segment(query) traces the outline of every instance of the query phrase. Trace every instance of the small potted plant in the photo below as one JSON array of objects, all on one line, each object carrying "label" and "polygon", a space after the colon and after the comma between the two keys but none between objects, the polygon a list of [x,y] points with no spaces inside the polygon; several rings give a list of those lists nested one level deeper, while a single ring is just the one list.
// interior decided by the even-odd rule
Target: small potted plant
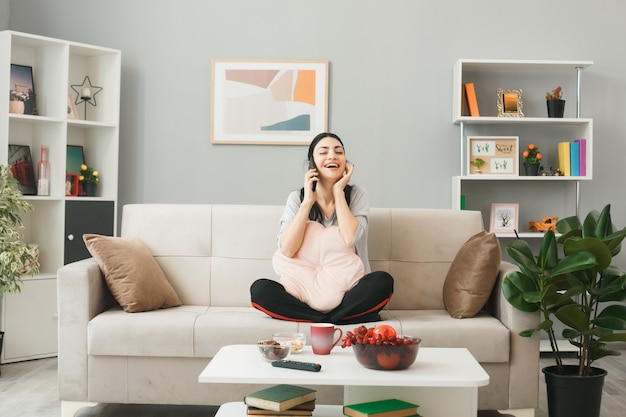
[{"label": "small potted plant", "polygon": [[553,118],[563,118],[565,102],[562,98],[562,90],[561,86],[559,86],[550,92],[546,93],[546,99],[547,105],[548,117]]},{"label": "small potted plant", "polygon": [[[605,370],[591,365],[597,360],[610,355],[620,355],[619,351],[609,349],[612,342],[626,342],[626,306],[619,302],[626,299],[626,273],[612,263],[612,259],[620,252],[621,244],[626,235],[626,228],[616,229],[612,223],[610,213],[610,205],[606,205],[601,212],[591,210],[582,223],[576,215],[557,221],[556,229],[562,235],[557,239],[553,230],[546,230],[538,254],[534,256],[528,242],[514,238],[506,244],[506,252],[518,265],[519,271],[511,272],[504,277],[502,289],[504,295],[511,305],[520,310],[529,312],[540,311],[542,321],[535,327],[521,332],[520,336],[529,337],[540,331],[547,332],[555,364],[542,369],[546,377],[549,416],[588,417],[599,416]],[[560,350],[554,327],[554,320],[560,321],[565,327],[561,336],[578,349],[578,354],[573,364],[566,365],[567,353]]]},{"label": "small potted plant", "polygon": [[9,112],[16,114],[24,114],[25,108],[25,102],[29,99],[29,95],[26,93],[21,91],[11,90],[10,95]]},{"label": "small potted plant", "polygon": [[481,158],[475,158],[472,162],[471,160],[471,164],[476,167],[475,173],[477,174],[481,174],[482,172],[481,167],[485,164],[485,160],[484,160]]},{"label": "small potted plant", "polygon": [[537,176],[539,172],[539,167],[542,156],[537,146],[531,143],[527,148],[522,154],[524,161],[525,174],[528,176]]},{"label": "small potted plant", "polygon": [[99,172],[89,167],[85,164],[81,164],[80,169],[79,182],[82,187],[83,193],[86,196],[95,196],[99,182]]}]

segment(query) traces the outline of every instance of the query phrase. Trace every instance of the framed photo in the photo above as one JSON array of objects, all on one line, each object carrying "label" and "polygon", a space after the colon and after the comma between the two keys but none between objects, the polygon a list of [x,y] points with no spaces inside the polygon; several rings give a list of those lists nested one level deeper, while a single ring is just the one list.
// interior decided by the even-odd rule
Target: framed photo
[{"label": "framed photo", "polygon": [[79,178],[78,174],[70,173],[66,173],[65,192],[65,196],[78,196],[79,192]]},{"label": "framed photo", "polygon": [[328,61],[322,60],[245,60],[213,59],[212,64],[211,87],[210,142],[214,144],[308,145],[315,135],[328,129]]},{"label": "framed photo", "polygon": [[510,175],[519,176],[518,161],[518,149],[519,137],[515,136],[468,136],[467,141],[468,157],[467,161],[468,175],[477,175],[481,174],[496,175]]},{"label": "framed photo", "polygon": [[72,145],[67,145],[66,160],[66,174],[76,174],[80,173],[80,166],[85,163],[84,151],[82,146]]},{"label": "framed photo", "polygon": [[33,115],[37,114],[35,102],[35,92],[32,67],[23,65],[11,64],[10,79],[10,101],[20,101],[24,103],[24,107],[23,114]]},{"label": "framed photo", "polygon": [[519,205],[514,203],[509,204],[497,203],[492,203],[491,208],[490,233],[509,233],[513,234],[518,228],[518,221]]},{"label": "framed photo", "polygon": [[8,159],[9,172],[18,182],[18,190],[24,195],[36,195],[37,192],[33,164],[30,150],[30,146],[24,145],[17,145],[9,144]]},{"label": "framed photo", "polygon": [[524,116],[523,112],[522,91],[521,89],[505,90],[499,88],[497,91],[497,101],[498,117],[522,117]]},{"label": "framed photo", "polygon": [[68,93],[67,110],[67,118],[70,119],[78,119],[78,115],[76,107],[73,99],[71,93]]}]

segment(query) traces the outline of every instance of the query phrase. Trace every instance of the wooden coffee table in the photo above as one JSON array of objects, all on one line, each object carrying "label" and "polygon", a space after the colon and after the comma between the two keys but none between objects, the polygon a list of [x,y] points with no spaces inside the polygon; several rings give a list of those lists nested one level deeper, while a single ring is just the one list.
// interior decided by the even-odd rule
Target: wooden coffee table
[{"label": "wooden coffee table", "polygon": [[[319,363],[323,366],[320,372],[308,372],[274,367],[261,359],[256,345],[231,345],[222,347],[199,376],[199,383],[265,384],[328,385],[344,385],[344,404],[355,403],[390,398],[396,398],[420,404],[419,413],[427,417],[476,417],[478,387],[489,384],[489,376],[465,348],[420,348],[416,362],[406,370],[394,371],[381,371],[364,368],[357,362],[351,349],[334,348],[330,355],[314,355],[308,345],[301,354],[291,355],[286,359]],[[228,403],[221,406],[216,417],[246,417],[244,403]],[[317,405],[314,417],[343,416],[341,406],[323,406]]]}]

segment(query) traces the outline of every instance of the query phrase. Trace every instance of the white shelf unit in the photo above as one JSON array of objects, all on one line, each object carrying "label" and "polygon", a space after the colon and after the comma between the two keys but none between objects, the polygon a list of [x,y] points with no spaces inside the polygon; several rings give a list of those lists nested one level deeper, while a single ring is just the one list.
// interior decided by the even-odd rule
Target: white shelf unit
[{"label": "white shelf unit", "polygon": [[[453,98],[452,121],[459,126],[459,174],[452,178],[451,196],[452,208],[460,209],[463,195],[465,199],[465,208],[481,210],[488,229],[491,203],[519,203],[519,237],[541,237],[543,233],[533,233],[528,230],[528,221],[540,221],[542,216],[555,216],[560,218],[578,214],[580,195],[580,181],[592,180],[593,176],[593,119],[581,118],[581,93],[580,88],[582,71],[592,65],[593,61],[556,61],[461,59],[455,65],[453,79]],[[467,138],[479,136],[519,136],[518,160],[519,175],[469,174]],[[558,167],[558,142],[587,139],[586,176],[525,176],[523,172],[523,159],[520,153],[531,143],[537,145],[544,156],[542,164],[546,170]],[[497,117],[497,88],[508,90],[522,89],[523,117]],[[558,86],[563,86],[566,109],[564,118],[547,118],[545,94]],[[464,83],[474,83],[480,116],[474,117],[463,114],[464,104],[463,87]],[[498,235],[502,237],[516,237],[509,235]]]},{"label": "white shelf unit", "polygon": [[[6,332],[1,362],[11,362],[57,355],[56,271],[64,264],[68,242],[66,231],[71,228],[73,219],[66,223],[66,209],[77,202],[105,203],[114,210],[110,214],[115,232],[118,185],[119,119],[121,52],[116,50],[12,31],[1,31],[0,36],[0,92],[6,99],[0,101],[0,163],[8,164],[8,144],[29,145],[34,167],[39,159],[41,146],[48,147],[51,174],[49,196],[24,196],[35,208],[23,216],[25,227],[25,241],[40,245],[40,272],[36,277],[26,276],[20,293],[5,294],[2,298],[0,313],[0,329]],[[100,172],[101,181],[96,197],[74,197],[65,195],[66,166],[66,145],[81,145],[84,150],[86,162]],[[12,63],[32,67],[37,115],[9,113],[10,70]],[[93,84],[103,88],[95,97],[97,106],[87,105],[87,117],[85,121],[85,107],[81,104],[77,108],[79,119],[67,119],[68,93],[73,101],[76,96],[70,85],[82,84],[87,74]],[[100,219],[90,219],[95,225]]]}]

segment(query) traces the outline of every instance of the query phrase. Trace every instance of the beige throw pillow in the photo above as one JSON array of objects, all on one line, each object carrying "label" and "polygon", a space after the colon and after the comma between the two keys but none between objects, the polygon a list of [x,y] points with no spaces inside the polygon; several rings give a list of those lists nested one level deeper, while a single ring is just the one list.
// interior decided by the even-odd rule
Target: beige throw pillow
[{"label": "beige throw pillow", "polygon": [[485,305],[495,284],[501,261],[501,251],[499,242],[495,234],[482,231],[469,239],[459,250],[452,263],[445,280],[443,290],[443,298],[445,306],[451,317],[456,318],[470,318],[477,314]]},{"label": "beige throw pillow", "polygon": [[110,290],[117,301],[126,312],[139,312],[182,305],[180,300],[150,251],[139,238],[124,238],[104,236],[92,234],[84,234],[83,239],[87,248],[98,264],[104,275],[105,280]]}]

